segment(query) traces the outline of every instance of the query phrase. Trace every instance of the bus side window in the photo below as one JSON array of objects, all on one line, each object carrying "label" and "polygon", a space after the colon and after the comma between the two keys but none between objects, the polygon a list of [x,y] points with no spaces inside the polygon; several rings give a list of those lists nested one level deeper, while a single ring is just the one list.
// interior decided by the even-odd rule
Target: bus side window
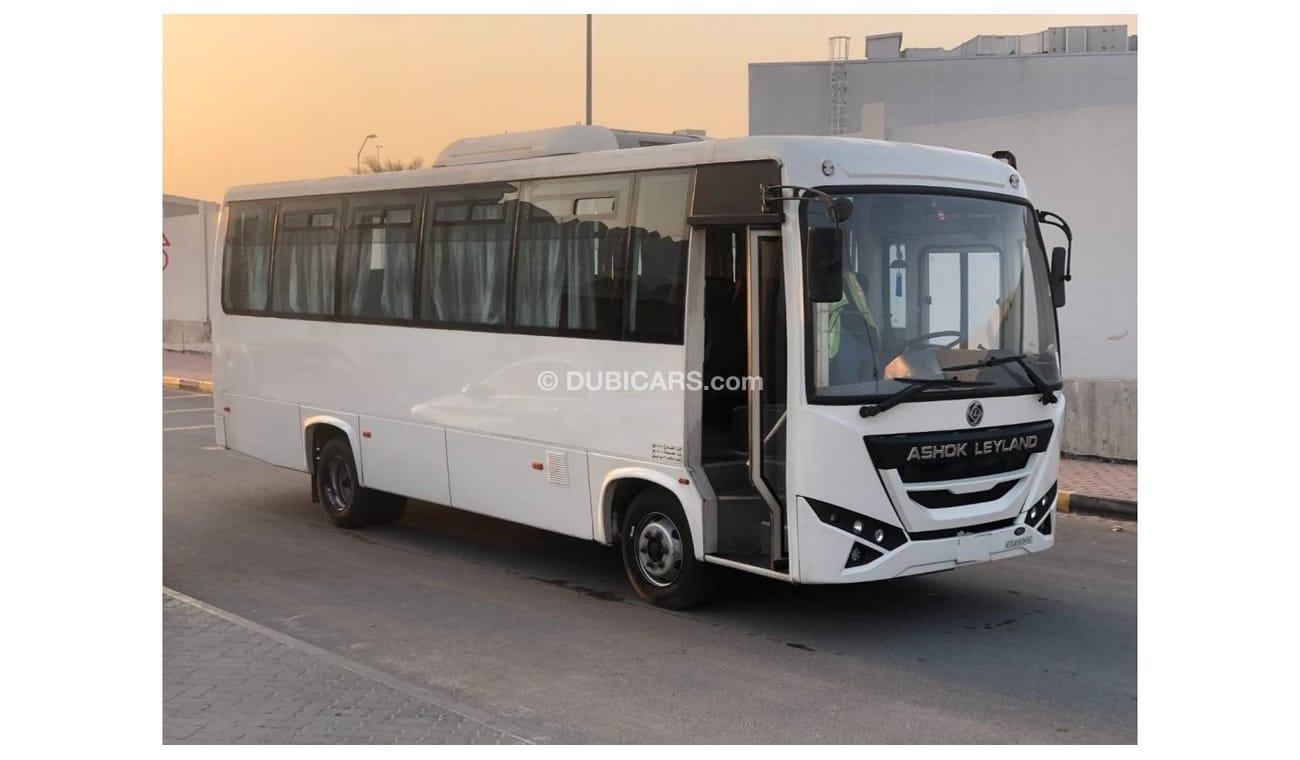
[{"label": "bus side window", "polygon": [[628,174],[577,179],[547,180],[527,183],[524,188],[515,261],[514,324],[524,330],[614,339],[621,337],[622,325],[616,279],[625,255],[632,179]]},{"label": "bus side window", "polygon": [[229,219],[223,257],[223,307],[228,312],[265,312],[267,301],[274,204],[270,202],[252,203],[231,203],[227,211]]},{"label": "bus side window", "polygon": [[422,199],[420,193],[396,195],[364,196],[351,200],[340,268],[340,314],[346,317],[366,319],[411,319],[413,314],[414,267],[418,240],[418,215]]},{"label": "bus side window", "polygon": [[273,251],[271,310],[276,313],[321,316],[333,316],[340,213],[338,200],[308,199],[281,204]]},{"label": "bus side window", "polygon": [[627,338],[636,341],[681,343],[683,339],[688,235],[686,216],[691,176],[689,172],[642,174],[638,179],[636,212],[633,224],[627,295]]},{"label": "bus side window", "polygon": [[501,328],[505,325],[511,241],[514,229],[518,192],[513,184],[496,185],[433,191],[429,198],[420,290],[421,301],[419,318],[424,321],[451,326]]}]

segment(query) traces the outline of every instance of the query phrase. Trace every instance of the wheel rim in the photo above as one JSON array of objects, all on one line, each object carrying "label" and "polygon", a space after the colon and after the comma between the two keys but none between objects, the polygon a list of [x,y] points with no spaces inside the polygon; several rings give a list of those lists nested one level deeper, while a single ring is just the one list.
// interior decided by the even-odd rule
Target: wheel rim
[{"label": "wheel rim", "polygon": [[333,459],[327,464],[324,491],[328,505],[335,513],[344,511],[350,506],[353,496],[353,484],[350,470],[345,462],[340,459]]},{"label": "wheel rim", "polygon": [[671,585],[679,576],[684,560],[684,551],[679,529],[671,519],[661,513],[652,513],[641,520],[636,529],[635,540],[639,569],[647,580],[656,586],[665,587]]}]

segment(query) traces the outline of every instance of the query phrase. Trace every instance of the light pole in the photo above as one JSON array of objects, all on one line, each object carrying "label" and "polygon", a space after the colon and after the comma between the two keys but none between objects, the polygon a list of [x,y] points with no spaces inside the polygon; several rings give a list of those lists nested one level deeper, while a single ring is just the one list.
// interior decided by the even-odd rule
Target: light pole
[{"label": "light pole", "polygon": [[592,125],[592,14],[586,14],[586,31],[587,35],[586,58],[586,125]]},{"label": "light pole", "polygon": [[378,134],[369,134],[364,139],[357,153],[356,160],[356,173],[361,174],[360,165],[360,156],[367,142],[371,139],[378,139]]},{"label": "light pole", "polygon": [[383,146],[377,143],[376,146],[376,162],[380,161],[381,152],[380,152]]}]

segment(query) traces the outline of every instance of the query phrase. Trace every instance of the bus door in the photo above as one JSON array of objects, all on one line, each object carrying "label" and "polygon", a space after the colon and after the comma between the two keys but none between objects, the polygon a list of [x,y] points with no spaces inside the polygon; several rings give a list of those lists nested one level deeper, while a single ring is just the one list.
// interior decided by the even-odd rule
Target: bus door
[{"label": "bus door", "polygon": [[787,401],[786,387],[787,345],[785,295],[782,241],[778,230],[751,230],[749,234],[748,257],[749,328],[748,345],[750,386],[748,390],[749,464],[751,482],[768,509],[770,526],[770,555],[772,569],[786,570],[785,559],[788,555],[786,528],[786,479]]},{"label": "bus door", "polygon": [[785,461],[786,457],[786,332],[781,238],[778,229],[720,226],[707,229],[703,369],[705,381],[701,412],[701,462],[716,500],[718,558],[787,573]]}]

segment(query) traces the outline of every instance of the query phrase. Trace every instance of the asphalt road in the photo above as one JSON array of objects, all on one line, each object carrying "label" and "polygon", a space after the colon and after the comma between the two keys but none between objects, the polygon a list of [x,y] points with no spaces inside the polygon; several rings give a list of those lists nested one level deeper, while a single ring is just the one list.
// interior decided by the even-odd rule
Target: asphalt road
[{"label": "asphalt road", "polygon": [[164,391],[164,585],[271,628],[498,715],[548,742],[1127,743],[1136,742],[1136,524],[1063,514],[1056,547],[1044,554],[917,578],[845,587],[797,587],[747,575],[730,575],[721,596],[707,608],[675,613],[643,605],[627,585],[616,550],[414,500],[399,525],[361,531],[336,530],[310,498],[307,475],[276,468],[213,446],[210,396]]}]

